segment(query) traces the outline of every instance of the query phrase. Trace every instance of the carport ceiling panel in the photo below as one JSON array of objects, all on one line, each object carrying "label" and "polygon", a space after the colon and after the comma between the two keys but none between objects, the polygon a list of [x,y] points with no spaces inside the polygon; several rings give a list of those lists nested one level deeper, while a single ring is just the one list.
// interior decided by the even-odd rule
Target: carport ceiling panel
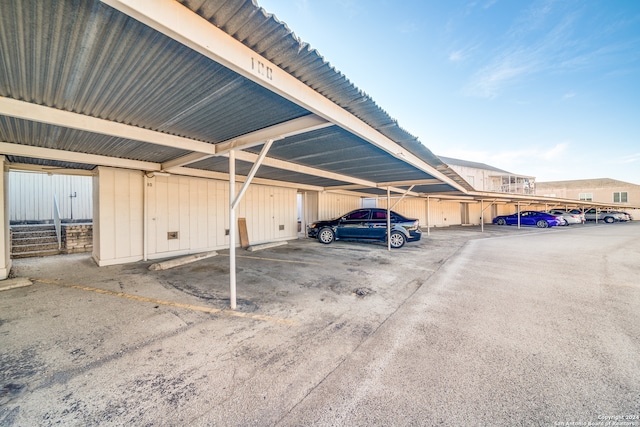
[{"label": "carport ceiling panel", "polygon": [[57,126],[23,120],[4,116],[0,116],[0,141],[15,143],[29,146],[89,154],[95,154],[126,159],[147,161],[160,163],[178,157],[187,153],[187,151],[169,147],[113,137],[107,135],[99,134]]},{"label": "carport ceiling panel", "polygon": [[[338,127],[333,127],[317,130],[301,135],[292,136],[276,142],[268,153],[270,157],[306,166],[323,169],[332,172],[347,175],[374,182],[383,182],[428,179],[432,179],[432,176],[407,164],[356,136],[345,131]],[[247,150],[258,154],[259,147]]]},{"label": "carport ceiling panel", "polygon": [[78,2],[62,0],[51,3],[38,0],[23,0],[3,4],[0,22],[3,40],[7,40],[0,58],[0,95],[100,118],[185,137],[215,143],[308,114],[306,110],[131,18],[95,0]]}]

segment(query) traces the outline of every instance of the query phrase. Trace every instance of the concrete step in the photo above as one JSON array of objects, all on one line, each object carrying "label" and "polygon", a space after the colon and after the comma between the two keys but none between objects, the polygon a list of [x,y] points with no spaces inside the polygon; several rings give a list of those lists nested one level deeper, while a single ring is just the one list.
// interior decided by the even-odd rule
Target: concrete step
[{"label": "concrete step", "polygon": [[62,253],[62,251],[58,250],[57,245],[55,250],[51,249],[47,250],[40,250],[36,251],[24,252],[12,253],[11,256],[12,259],[24,258],[33,257],[39,257],[57,255]]},{"label": "concrete step", "polygon": [[31,224],[27,225],[15,225],[11,226],[11,258],[20,258],[46,256],[55,255],[60,253],[57,237],[54,224]]},{"label": "concrete step", "polygon": [[36,232],[32,233],[13,233],[11,236],[11,241],[16,242],[24,242],[31,241],[35,242],[42,241],[46,242],[52,239],[57,240],[58,238],[55,232],[51,233],[45,233]]},{"label": "concrete step", "polygon": [[20,233],[25,232],[36,232],[51,231],[55,232],[55,226],[52,224],[29,224],[25,225],[10,225],[11,230],[15,233],[16,232]]},{"label": "concrete step", "polygon": [[12,254],[32,252],[37,251],[41,251],[58,250],[58,243],[56,238],[56,241],[49,243],[41,243],[18,245],[12,245],[11,250]]}]

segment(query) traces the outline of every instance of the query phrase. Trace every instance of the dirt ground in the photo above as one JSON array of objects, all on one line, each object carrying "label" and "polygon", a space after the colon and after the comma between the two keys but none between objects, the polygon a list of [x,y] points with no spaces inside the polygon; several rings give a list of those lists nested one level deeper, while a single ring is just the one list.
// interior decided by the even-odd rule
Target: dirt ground
[{"label": "dirt ground", "polygon": [[[49,425],[300,425],[292,415],[344,365],[358,363],[353,357],[387,325],[443,265],[471,241],[506,236],[578,233],[582,230],[544,229],[488,226],[483,234],[478,227],[455,227],[434,230],[420,241],[388,253],[385,245],[349,242],[322,245],[306,238],[259,252],[238,251],[237,266],[238,310],[229,310],[229,258],[223,250],[217,256],[165,271],[148,271],[151,261],[98,268],[88,254],[14,260],[12,276],[32,279],[32,286],[0,292],[0,425],[14,426]],[[326,416],[333,408],[322,408],[327,424],[341,424],[340,419]]]}]

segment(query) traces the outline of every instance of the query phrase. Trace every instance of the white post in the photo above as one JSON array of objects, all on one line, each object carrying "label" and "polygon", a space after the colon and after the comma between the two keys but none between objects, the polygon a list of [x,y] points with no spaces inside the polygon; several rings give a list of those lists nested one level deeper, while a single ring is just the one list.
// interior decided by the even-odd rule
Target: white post
[{"label": "white post", "polygon": [[390,240],[391,234],[391,221],[390,216],[391,212],[390,201],[390,188],[391,187],[387,186],[387,233],[388,251],[391,251],[391,244]]},{"label": "white post", "polygon": [[484,230],[484,210],[483,201],[481,198],[481,214],[480,218],[481,224],[481,232],[485,231]]},{"label": "white post", "polygon": [[427,235],[430,236],[430,198],[431,197],[427,196],[427,210],[426,214],[427,226]]},{"label": "white post", "polygon": [[235,311],[236,307],[236,256],[235,252],[236,240],[236,229],[235,208],[234,204],[235,198],[235,153],[233,149],[229,153],[229,224],[229,249],[230,271],[230,308]]},{"label": "white post", "polygon": [[148,222],[149,218],[148,211],[148,189],[149,181],[147,173],[145,171],[143,178],[143,261],[148,261]]},{"label": "white post", "polygon": [[520,209],[520,203],[518,200],[517,205],[517,216],[518,220],[517,225],[518,223],[518,229],[522,228],[521,227]]},{"label": "white post", "polygon": [[8,278],[11,269],[12,261],[10,255],[10,238],[9,215],[9,173],[5,156],[0,155],[0,201],[2,202],[0,205],[0,281]]}]

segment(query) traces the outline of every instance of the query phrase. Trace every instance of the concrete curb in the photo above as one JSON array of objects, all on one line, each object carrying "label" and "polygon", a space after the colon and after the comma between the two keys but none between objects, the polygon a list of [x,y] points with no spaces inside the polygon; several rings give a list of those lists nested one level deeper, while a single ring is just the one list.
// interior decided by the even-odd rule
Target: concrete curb
[{"label": "concrete curb", "polygon": [[12,279],[8,279],[1,282],[2,286],[0,288],[0,292],[13,289],[18,288],[24,287],[32,285],[31,279],[26,278],[16,278]]},{"label": "concrete curb", "polygon": [[274,242],[261,244],[248,247],[247,250],[248,251],[252,252],[261,250],[269,248],[276,247],[289,244],[285,241],[280,241],[282,242]]},{"label": "concrete curb", "polygon": [[197,261],[215,256],[217,256],[217,251],[209,251],[211,252],[206,252],[173,259],[153,264],[147,268],[152,271],[164,270],[180,266]]}]

